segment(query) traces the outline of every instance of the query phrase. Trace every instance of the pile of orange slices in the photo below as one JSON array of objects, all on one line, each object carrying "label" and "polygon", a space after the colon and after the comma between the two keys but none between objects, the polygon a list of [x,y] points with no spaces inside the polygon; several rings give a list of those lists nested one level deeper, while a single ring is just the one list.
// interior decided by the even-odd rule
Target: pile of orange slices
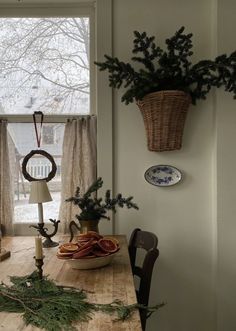
[{"label": "pile of orange slices", "polygon": [[93,231],[89,231],[88,233],[84,234],[79,234],[77,243],[65,243],[59,246],[57,253],[57,257],[60,259],[80,259],[102,257],[115,253],[119,250],[119,242],[116,238],[112,237],[105,237]]}]

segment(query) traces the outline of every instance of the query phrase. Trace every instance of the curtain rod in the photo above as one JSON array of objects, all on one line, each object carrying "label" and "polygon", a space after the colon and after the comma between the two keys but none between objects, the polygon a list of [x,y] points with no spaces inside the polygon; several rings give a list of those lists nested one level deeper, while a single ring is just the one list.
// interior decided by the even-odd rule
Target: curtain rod
[{"label": "curtain rod", "polygon": [[[82,115],[83,114],[79,115],[67,115],[69,116],[63,115],[45,115],[44,119],[44,123],[65,123],[69,120],[74,120],[79,119],[92,117],[96,117],[96,114]],[[1,116],[0,114],[0,121],[6,121],[9,123],[20,123],[24,124],[27,123],[31,123],[33,122],[32,115],[3,115]]]}]

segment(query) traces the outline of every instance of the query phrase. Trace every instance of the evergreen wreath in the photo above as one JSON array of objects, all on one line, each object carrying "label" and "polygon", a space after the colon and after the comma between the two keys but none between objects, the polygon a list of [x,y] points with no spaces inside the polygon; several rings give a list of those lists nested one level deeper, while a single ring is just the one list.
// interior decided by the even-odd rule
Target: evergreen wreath
[{"label": "evergreen wreath", "polygon": [[139,209],[137,205],[132,201],[133,197],[124,198],[120,192],[117,196],[113,198],[111,196],[111,191],[109,190],[106,191],[104,200],[103,202],[103,198],[96,198],[95,194],[103,185],[103,181],[100,176],[87,190],[82,196],[79,188],[81,187],[77,187],[74,197],[71,197],[65,200],[68,202],[72,202],[79,207],[81,211],[79,215],[75,215],[78,220],[99,220],[102,218],[110,219],[106,214],[108,210],[113,210],[111,211],[116,212],[116,206],[123,208],[125,205],[128,209],[132,208]]},{"label": "evergreen wreath", "polygon": [[115,301],[109,304],[90,303],[87,299],[85,291],[75,288],[59,286],[52,281],[44,277],[40,279],[36,271],[29,275],[22,277],[9,277],[13,285],[9,286],[2,283],[0,285],[0,312],[4,312],[21,313],[24,321],[26,325],[32,325],[47,331],[75,331],[76,329],[72,323],[85,322],[91,319],[94,312],[99,311],[109,314],[116,314],[118,320],[124,320],[130,317],[135,310],[139,309],[143,309],[147,311],[149,316],[154,312],[164,305],[164,303],[159,304],[152,307],[143,306],[138,304],[126,305],[119,301]]},{"label": "evergreen wreath", "polygon": [[146,32],[141,33],[134,31],[133,49],[132,51],[135,55],[130,59],[134,62],[142,65],[141,69],[136,69],[129,63],[125,63],[119,60],[115,57],[104,55],[106,61],[94,63],[99,66],[100,70],[106,70],[109,74],[109,86],[119,89],[123,85],[127,90],[123,95],[121,101],[127,104],[131,103],[135,100],[141,100],[146,94],[163,90],[180,90],[189,93],[194,105],[198,99],[205,99],[207,95],[212,87],[224,87],[225,91],[232,92],[236,99],[236,50],[228,56],[225,54],[218,56],[213,60],[203,60],[193,65],[189,58],[193,55],[192,48],[192,34],[183,34],[185,27],[181,27],[173,36],[165,41],[166,45],[166,51],[154,43],[155,36],[148,37]]}]

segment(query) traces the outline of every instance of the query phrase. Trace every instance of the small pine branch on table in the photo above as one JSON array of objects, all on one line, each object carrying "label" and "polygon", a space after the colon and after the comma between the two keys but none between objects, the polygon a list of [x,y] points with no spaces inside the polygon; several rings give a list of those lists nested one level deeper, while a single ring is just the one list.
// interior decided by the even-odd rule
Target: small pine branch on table
[{"label": "small pine branch on table", "polygon": [[36,271],[31,274],[23,277],[9,277],[12,283],[11,287],[1,282],[0,287],[0,312],[21,313],[24,321],[26,325],[31,325],[49,331],[75,331],[76,329],[73,324],[81,322],[86,322],[90,320],[94,312],[99,311],[112,315],[116,314],[116,320],[126,320],[138,309],[145,309],[149,315],[156,311],[164,305],[164,303],[159,304],[152,307],[143,306],[138,304],[126,305],[119,301],[115,301],[109,304],[104,304],[90,303],[87,299],[86,292],[82,290],[71,287],[58,286],[51,280],[46,277],[40,279]]}]

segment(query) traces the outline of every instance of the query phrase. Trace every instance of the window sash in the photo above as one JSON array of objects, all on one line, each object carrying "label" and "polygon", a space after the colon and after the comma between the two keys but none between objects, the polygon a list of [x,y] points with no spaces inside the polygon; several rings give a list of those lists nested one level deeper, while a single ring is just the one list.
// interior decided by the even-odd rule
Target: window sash
[{"label": "window sash", "polygon": [[[0,17],[7,17],[38,17],[43,16],[47,17],[52,16],[72,16],[72,12],[76,17],[89,15],[91,24],[90,29],[92,35],[96,39],[89,44],[95,49],[91,49],[90,54],[94,55],[97,61],[104,61],[104,54],[108,54],[112,55],[112,0],[99,0],[95,1],[87,0],[82,1],[78,0],[73,3],[66,3],[66,0],[56,0],[55,3],[45,4],[44,0],[40,0],[38,4],[18,2],[16,4],[15,0],[0,0]],[[90,71],[94,78],[91,81],[91,109],[96,110],[98,127],[97,130],[97,145],[98,151],[97,162],[98,176],[102,177],[104,181],[104,187],[100,190],[101,196],[107,188],[113,190],[113,162],[112,119],[112,90],[108,85],[106,73],[100,72],[98,73],[98,69],[93,63],[94,58],[91,57],[91,66]],[[9,115],[0,117],[6,119],[10,122],[32,122],[32,116],[26,115]],[[47,115],[45,119],[46,123],[66,122],[66,118],[77,117],[76,115],[72,116],[60,115]],[[100,222],[99,228],[101,233],[115,233],[114,223],[111,218],[111,222]],[[29,228],[20,226],[15,228],[15,233],[25,235],[34,233]]]}]

